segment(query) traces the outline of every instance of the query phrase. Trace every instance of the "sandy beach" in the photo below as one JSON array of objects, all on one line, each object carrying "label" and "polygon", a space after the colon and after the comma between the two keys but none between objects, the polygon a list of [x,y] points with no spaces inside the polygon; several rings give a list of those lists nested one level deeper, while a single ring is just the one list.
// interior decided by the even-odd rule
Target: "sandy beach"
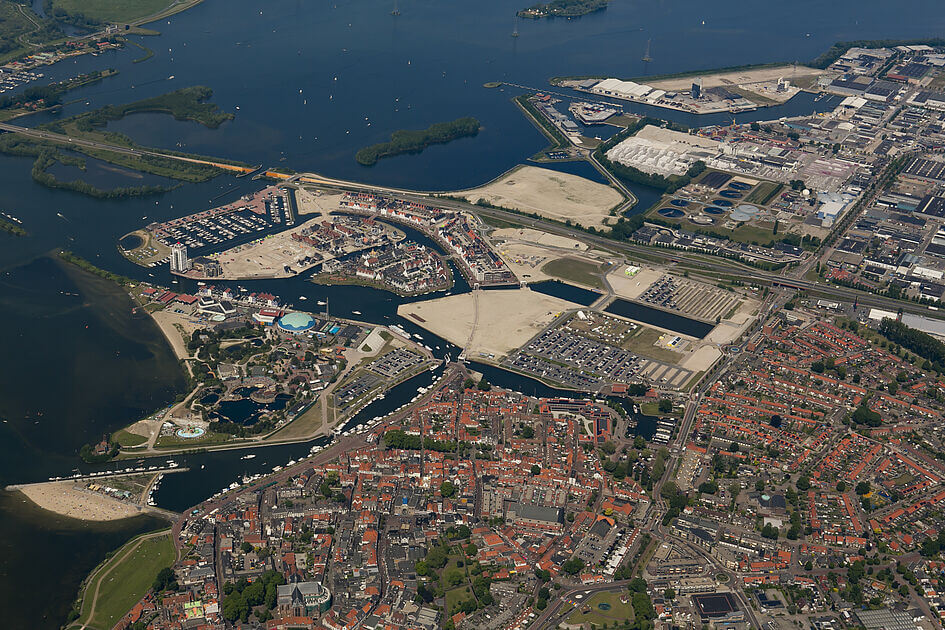
[{"label": "sandy beach", "polygon": [[15,486],[14,488],[23,494],[40,508],[68,517],[88,521],[112,521],[131,517],[143,513],[144,509],[88,490],[83,485],[68,481],[62,481]]},{"label": "sandy beach", "polygon": [[162,310],[151,313],[152,317],[171,346],[174,353],[177,359],[185,359],[190,357],[181,334],[181,333],[174,324],[178,324],[184,329],[187,334],[192,334],[197,327],[189,321],[190,317],[185,315],[168,310]]}]

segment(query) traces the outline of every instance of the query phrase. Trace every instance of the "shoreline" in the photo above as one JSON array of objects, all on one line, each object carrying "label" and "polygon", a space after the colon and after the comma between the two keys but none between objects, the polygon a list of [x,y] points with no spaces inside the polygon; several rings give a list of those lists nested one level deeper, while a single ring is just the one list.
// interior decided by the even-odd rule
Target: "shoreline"
[{"label": "shoreline", "polygon": [[100,522],[116,521],[146,514],[154,514],[151,510],[139,505],[134,505],[105,496],[77,486],[73,481],[59,481],[6,486],[6,490],[18,492],[37,507],[52,513],[81,521]]}]

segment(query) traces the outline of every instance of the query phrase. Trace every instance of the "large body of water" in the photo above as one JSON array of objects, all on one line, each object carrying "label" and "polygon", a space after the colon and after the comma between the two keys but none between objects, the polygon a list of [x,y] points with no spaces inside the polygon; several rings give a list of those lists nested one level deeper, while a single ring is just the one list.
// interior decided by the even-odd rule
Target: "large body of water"
[{"label": "large body of water", "polygon": [[[63,113],[24,119],[30,125],[111,103],[127,102],[197,83],[213,87],[215,102],[237,117],[215,131],[157,114],[136,115],[109,125],[143,143],[388,185],[439,190],[473,186],[493,178],[545,146],[544,140],[509,101],[515,90],[481,88],[483,82],[500,80],[543,88],[551,75],[604,75],[625,77],[750,63],[812,59],[836,40],[932,36],[945,28],[945,14],[936,0],[908,0],[904,3],[812,2],[753,4],[732,0],[708,3],[691,0],[614,0],[606,10],[577,20],[523,21],[518,39],[510,37],[518,4],[488,0],[474,5],[418,0],[399,0],[400,16],[390,16],[393,0],[226,0],[207,0],[195,8],[152,26],[163,34],[138,40],[155,51],[154,57],[137,65],[138,48],[75,60],[45,69],[47,79],[63,79],[94,69],[116,67],[121,74],[73,93]],[[0,368],[0,485],[37,480],[83,467],[76,456],[79,446],[171,402],[185,384],[173,357],[150,320],[134,319],[121,291],[66,270],[45,256],[56,247],[69,249],[102,267],[140,279],[170,282],[167,272],[136,268],[117,253],[116,239],[146,223],[196,211],[236,198],[259,184],[228,178],[182,187],[157,197],[98,201],[72,193],[45,189],[30,181],[30,160],[0,156],[0,209],[23,219],[29,238],[0,237],[0,317],[6,358]],[[83,575],[125,539],[156,524],[150,519],[96,526],[43,516],[13,494],[0,494],[4,552],[0,557],[0,602],[6,627],[45,630],[59,627]],[[191,472],[168,476],[157,499],[171,509],[183,510],[244,474],[263,471],[307,452],[310,444],[264,448],[255,460],[240,460],[238,452],[183,457]],[[484,125],[480,135],[362,168],[353,159],[359,147],[386,139],[397,128],[416,128],[466,115],[476,116]],[[391,294],[353,287],[320,287],[301,279],[250,284],[289,298],[330,299],[333,314],[348,315],[358,309],[368,321],[395,323],[398,300]],[[407,401],[435,376],[426,372],[366,410],[365,416],[379,415]],[[744,121],[810,112],[827,104],[803,95],[784,106],[738,116]],[[489,381],[538,394],[556,392],[528,379],[483,366]],[[634,105],[629,109],[694,125],[720,122],[722,118],[693,116]],[[597,179],[586,164],[557,167]],[[645,70],[640,59],[649,40],[654,61]],[[421,332],[443,354],[449,345]],[[109,179],[108,169],[94,172],[97,184]],[[641,199],[654,200],[654,191],[640,189]],[[116,174],[116,186],[129,179]]]}]

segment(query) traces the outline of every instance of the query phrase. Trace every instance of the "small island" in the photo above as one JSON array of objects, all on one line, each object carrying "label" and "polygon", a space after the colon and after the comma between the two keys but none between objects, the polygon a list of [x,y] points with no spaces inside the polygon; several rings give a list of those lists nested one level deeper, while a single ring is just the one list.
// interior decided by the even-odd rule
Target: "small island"
[{"label": "small island", "polygon": [[27,236],[27,231],[19,225],[10,221],[4,219],[0,219],[0,231],[7,233],[14,236]]},{"label": "small island", "polygon": [[434,144],[444,144],[463,137],[474,136],[478,133],[481,124],[477,119],[470,117],[464,117],[448,122],[435,123],[425,130],[398,130],[393,133],[389,142],[375,144],[361,149],[356,153],[356,159],[360,165],[372,166],[380,159],[407,153],[419,153],[428,146]]},{"label": "small island", "polygon": [[554,17],[576,17],[586,15],[606,8],[608,0],[552,0],[549,2],[536,4],[521,10],[516,14],[520,17],[534,19]]}]

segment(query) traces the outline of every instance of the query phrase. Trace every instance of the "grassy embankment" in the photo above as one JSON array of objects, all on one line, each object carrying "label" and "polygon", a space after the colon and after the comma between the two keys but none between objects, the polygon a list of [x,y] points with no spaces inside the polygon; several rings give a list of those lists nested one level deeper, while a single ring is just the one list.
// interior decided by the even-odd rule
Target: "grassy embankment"
[{"label": "grassy embankment", "polygon": [[355,156],[358,163],[364,166],[372,166],[380,159],[407,153],[418,153],[427,147],[434,144],[444,144],[460,138],[478,135],[480,124],[477,119],[470,117],[465,117],[448,122],[436,123],[424,130],[397,130],[391,136],[391,141],[372,145],[359,150]]},{"label": "grassy embankment", "polygon": [[546,159],[545,154],[550,151],[567,150],[572,146],[570,142],[559,129],[552,124],[545,116],[541,114],[529,100],[533,93],[527,93],[514,97],[512,100],[523,112],[526,116],[542,133],[550,141],[550,145],[533,156],[530,159],[537,161]]},{"label": "grassy embankment", "polygon": [[70,16],[80,17],[89,22],[101,24],[112,23],[132,23],[164,11],[173,5],[181,4],[176,0],[52,0],[53,11],[57,14],[63,13]]},{"label": "grassy embankment", "polygon": [[153,536],[146,535],[133,539],[113,554],[87,578],[80,596],[82,600],[79,618],[67,627],[71,630],[85,626],[92,628],[112,628],[124,615],[148,590],[160,570],[173,564],[176,558],[174,545],[169,532],[163,535]]},{"label": "grassy embankment", "polygon": [[[60,182],[46,171],[57,162],[84,168],[84,163],[75,153],[133,170],[185,182],[204,182],[226,171],[210,164],[180,160],[163,155],[173,155],[190,159],[245,166],[236,162],[160,149],[161,155],[128,154],[108,149],[72,144],[66,145],[49,140],[42,140],[12,133],[0,136],[0,152],[13,155],[36,157],[32,173],[34,179],[47,186],[74,190],[98,197],[110,197],[147,194],[167,189],[166,187],[144,186],[101,190],[79,179],[71,182]],[[194,121],[212,129],[231,119],[234,115],[222,111],[214,104],[206,102],[212,94],[211,89],[201,86],[194,86],[125,105],[112,105],[41,126],[46,131],[63,134],[75,139],[108,144],[113,146],[144,151],[155,151],[137,144],[126,135],[104,130],[108,122],[119,120],[131,114],[149,112],[164,113],[174,116],[178,120]]]}]

